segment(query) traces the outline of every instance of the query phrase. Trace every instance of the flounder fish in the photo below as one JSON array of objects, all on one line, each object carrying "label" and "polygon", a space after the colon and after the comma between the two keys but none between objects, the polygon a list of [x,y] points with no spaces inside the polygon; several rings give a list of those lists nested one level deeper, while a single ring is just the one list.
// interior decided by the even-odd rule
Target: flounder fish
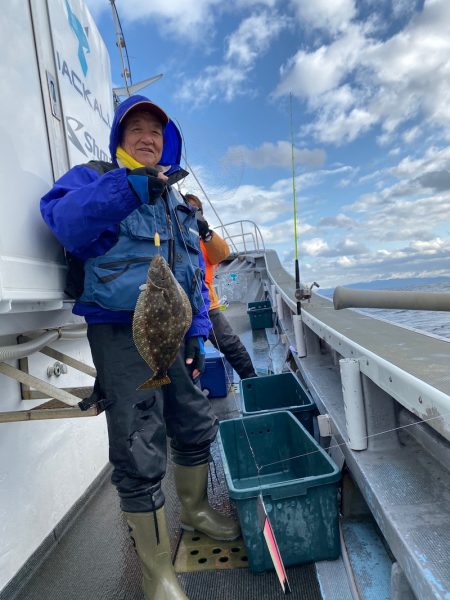
[{"label": "flounder fish", "polygon": [[192,308],[186,294],[174,276],[166,260],[161,255],[154,255],[149,267],[145,289],[139,295],[134,313],[132,328],[134,342],[141,356],[154,372],[153,377],[142,384],[138,389],[155,387],[171,383],[167,371],[174,362],[182,341],[192,321]]}]

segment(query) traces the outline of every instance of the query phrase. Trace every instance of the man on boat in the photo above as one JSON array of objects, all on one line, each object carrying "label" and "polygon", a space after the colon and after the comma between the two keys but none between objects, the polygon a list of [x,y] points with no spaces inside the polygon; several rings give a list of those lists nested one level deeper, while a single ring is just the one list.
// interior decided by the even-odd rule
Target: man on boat
[{"label": "man on boat", "polygon": [[[112,482],[116,486],[143,570],[145,600],[186,600],[174,573],[166,524],[161,482],[166,470],[166,433],[170,437],[176,487],[180,499],[182,528],[199,530],[217,540],[232,540],[240,534],[238,524],[209,507],[207,496],[207,483],[210,446],[216,435],[218,425],[208,400],[194,383],[201,371],[203,339],[209,335],[208,294],[206,287],[193,284],[203,261],[199,246],[195,213],[168,183],[167,176],[180,169],[181,139],[178,129],[161,108],[143,96],[132,96],[123,102],[116,111],[110,135],[111,162],[93,161],[70,169],[41,200],[41,211],[44,219],[69,254],[73,265],[82,265],[82,289],[78,290],[73,313],[84,316],[88,325],[88,337],[97,374],[96,389],[104,403],[108,427],[110,458],[113,468]],[[157,252],[165,257],[191,302],[194,318],[175,362],[168,372],[171,383],[161,388],[137,389],[149,376],[149,369],[133,343],[131,323],[140,285],[144,283],[150,259]]]},{"label": "man on boat", "polygon": [[214,273],[215,267],[229,256],[230,252],[227,242],[215,232],[211,231],[203,213],[203,206],[201,200],[193,194],[189,193],[184,195],[186,201],[193,207],[197,209],[197,220],[200,237],[200,246],[206,263],[205,282],[208,288],[210,301],[209,316],[212,325],[209,335],[209,339],[216,348],[221,351],[241,379],[257,377],[252,361],[245,347],[238,336],[234,333],[220,306],[219,300],[214,287]]}]

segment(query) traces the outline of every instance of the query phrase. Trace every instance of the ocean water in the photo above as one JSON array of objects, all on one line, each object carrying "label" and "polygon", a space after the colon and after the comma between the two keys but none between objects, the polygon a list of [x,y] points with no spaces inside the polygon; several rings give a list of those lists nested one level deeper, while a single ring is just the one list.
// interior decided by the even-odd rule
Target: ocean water
[{"label": "ocean water", "polygon": [[[353,309],[367,314],[408,327],[410,327],[449,339],[450,339],[450,312],[438,311],[422,311],[400,310],[374,309]],[[395,287],[389,286],[389,291],[411,291],[437,293],[450,293],[450,280],[424,284],[404,285],[401,287]],[[324,290],[327,297],[332,297],[332,291]],[[372,289],[384,289],[381,281],[379,287],[372,286]]]}]

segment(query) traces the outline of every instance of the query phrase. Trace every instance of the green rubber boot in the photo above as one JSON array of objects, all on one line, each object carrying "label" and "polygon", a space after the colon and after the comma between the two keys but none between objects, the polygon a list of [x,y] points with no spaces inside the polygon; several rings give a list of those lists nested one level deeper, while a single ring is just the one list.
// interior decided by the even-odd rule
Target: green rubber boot
[{"label": "green rubber boot", "polygon": [[181,505],[181,527],[189,531],[196,530],[215,540],[224,541],[233,540],[240,536],[240,529],[238,523],[232,519],[219,513],[209,505],[207,494],[208,463],[195,466],[185,466],[174,464],[174,470],[176,489]]},{"label": "green rubber boot", "polygon": [[[170,545],[167,530],[164,507],[154,512],[139,513],[124,513],[130,529],[130,534],[134,542],[137,553],[140,560],[143,574],[143,589],[145,600],[189,600],[181,588],[177,579],[171,559]],[[155,514],[157,519],[159,539],[158,545],[155,526]]]}]

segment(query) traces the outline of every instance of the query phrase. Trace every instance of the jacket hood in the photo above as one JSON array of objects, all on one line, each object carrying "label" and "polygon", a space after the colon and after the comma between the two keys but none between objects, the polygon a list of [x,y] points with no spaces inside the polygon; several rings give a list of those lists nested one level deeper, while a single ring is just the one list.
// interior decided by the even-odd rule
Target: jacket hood
[{"label": "jacket hood", "polygon": [[[170,168],[165,171],[166,176],[180,170],[180,165],[182,146],[182,139],[179,131],[171,119],[164,129],[164,139],[162,156],[158,165]],[[120,122],[124,114],[134,105],[146,101],[150,100],[143,95],[133,95],[120,103],[116,110],[111,128],[109,148],[112,162],[117,166],[116,154],[117,146],[119,145],[121,136],[121,127]]]}]

